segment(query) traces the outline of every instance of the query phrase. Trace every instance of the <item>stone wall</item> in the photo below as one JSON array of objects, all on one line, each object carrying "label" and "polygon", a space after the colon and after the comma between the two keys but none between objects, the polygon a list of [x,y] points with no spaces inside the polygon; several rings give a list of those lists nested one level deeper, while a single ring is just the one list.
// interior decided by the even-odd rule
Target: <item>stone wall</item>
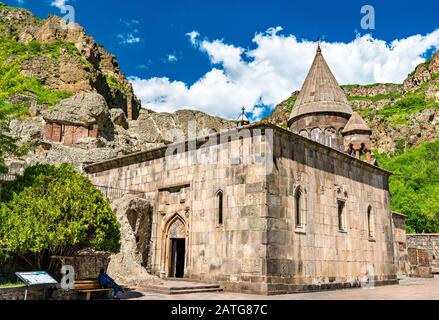
[{"label": "stone wall", "polygon": [[[376,285],[396,283],[394,257],[392,229],[392,219],[389,206],[390,196],[388,189],[388,174],[339,153],[324,149],[318,144],[300,140],[288,133],[276,134],[274,140],[275,170],[267,179],[268,224],[267,275],[269,293],[282,293],[333,288],[360,286],[369,281]],[[296,210],[300,210],[302,223],[297,223]],[[300,204],[296,202],[297,191],[301,196]],[[339,222],[340,204],[342,204],[341,223]],[[369,228],[368,212],[372,214]]]},{"label": "stone wall", "polygon": [[409,271],[409,275],[412,277],[431,278],[433,277],[432,273],[432,269],[429,258],[429,254],[426,250],[415,248],[410,248],[410,247],[406,250],[408,251]]},{"label": "stone wall", "polygon": [[[164,277],[171,277],[171,238],[186,238],[185,277],[190,279],[220,282],[228,288],[252,292],[266,292],[263,282],[266,250],[266,236],[265,227],[266,205],[265,176],[255,175],[255,167],[243,164],[239,152],[236,156],[236,165],[211,164],[203,165],[189,165],[183,160],[188,153],[173,155],[167,163],[163,157],[166,148],[144,154],[147,158],[132,164],[89,175],[95,184],[145,192],[146,199],[153,205],[151,260],[150,269],[152,274]],[[224,143],[220,148],[239,150],[253,145],[250,137],[244,140],[232,142],[233,146]],[[219,223],[217,214],[219,205],[217,195],[220,190],[224,195],[224,215],[223,224]],[[210,149],[197,149],[198,158],[208,153]]]},{"label": "stone wall", "polygon": [[407,246],[410,248],[415,248],[424,250],[428,253],[429,259],[433,273],[439,273],[439,234],[408,234],[407,237]]},{"label": "stone wall", "polygon": [[396,268],[398,276],[409,275],[409,266],[407,252],[407,239],[405,230],[406,226],[405,219],[406,221],[406,216],[395,212],[392,213],[393,221],[393,229],[395,252],[395,260]]},{"label": "stone wall", "polygon": [[65,261],[65,263],[73,266],[75,270],[75,279],[78,280],[97,279],[99,275],[101,269],[107,270],[110,260],[110,254],[105,252],[97,252],[85,250],[86,251],[81,252],[74,257]]},{"label": "stone wall", "polygon": [[[26,286],[21,286],[19,287],[0,288],[0,300],[24,300],[25,296],[25,294]],[[45,293],[43,289],[44,288],[33,288],[28,290],[27,300],[43,300],[45,297]]]},{"label": "stone wall", "polygon": [[[165,159],[166,148],[161,148],[96,164],[85,168],[94,184],[145,192],[145,197],[153,206],[151,261],[151,272],[162,277],[171,277],[171,238],[182,238],[186,239],[185,278],[220,283],[226,290],[270,294],[362,285],[362,280],[381,284],[396,283],[391,215],[389,207],[388,173],[335,150],[273,126],[255,125],[251,128],[252,136],[220,144],[217,149],[213,147],[198,148],[196,152],[180,151]],[[294,203],[294,191],[300,185],[306,197],[306,227],[297,231],[293,221]],[[186,161],[226,150],[233,152],[228,155],[232,162],[203,164]],[[346,204],[346,230],[340,232],[337,228],[337,197],[342,197]],[[368,206],[374,209],[374,237],[370,238],[366,228]],[[274,155],[268,136],[259,130],[274,129]],[[223,224],[219,220],[219,194],[223,194]],[[273,157],[275,164],[247,160]]]}]

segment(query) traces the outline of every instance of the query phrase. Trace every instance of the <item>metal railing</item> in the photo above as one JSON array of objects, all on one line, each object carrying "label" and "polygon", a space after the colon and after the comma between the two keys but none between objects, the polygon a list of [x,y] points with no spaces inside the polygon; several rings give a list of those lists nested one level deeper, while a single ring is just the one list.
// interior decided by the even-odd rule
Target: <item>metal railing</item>
[{"label": "metal railing", "polygon": [[144,197],[144,192],[140,191],[125,189],[118,188],[106,186],[102,186],[96,185],[94,186],[106,197],[111,201],[122,198],[125,195],[129,194],[136,195],[140,197]]},{"label": "metal railing", "polygon": [[[121,198],[125,195],[128,194],[138,195],[140,197],[144,197],[144,192],[140,191],[125,189],[107,186],[94,185],[101,193],[111,201]],[[0,184],[12,181],[16,179],[16,175],[12,174],[0,174]]]}]

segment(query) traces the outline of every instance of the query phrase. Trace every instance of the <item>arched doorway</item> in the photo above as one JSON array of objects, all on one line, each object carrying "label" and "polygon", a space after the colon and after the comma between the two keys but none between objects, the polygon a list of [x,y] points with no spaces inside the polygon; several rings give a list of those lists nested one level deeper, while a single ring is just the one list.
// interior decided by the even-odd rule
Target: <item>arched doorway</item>
[{"label": "arched doorway", "polygon": [[167,230],[165,239],[167,246],[167,252],[165,260],[165,265],[167,272],[167,277],[174,278],[183,278],[185,274],[186,248],[186,228],[184,222],[181,217],[177,215],[169,222]]}]

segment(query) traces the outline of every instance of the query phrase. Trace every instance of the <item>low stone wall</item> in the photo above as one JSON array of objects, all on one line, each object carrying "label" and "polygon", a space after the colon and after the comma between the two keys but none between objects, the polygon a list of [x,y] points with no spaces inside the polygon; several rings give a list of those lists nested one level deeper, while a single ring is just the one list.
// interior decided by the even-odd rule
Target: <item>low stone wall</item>
[{"label": "low stone wall", "polygon": [[410,267],[410,271],[409,275],[413,277],[429,278],[433,278],[432,270],[429,259],[429,253],[425,250],[414,248],[408,248],[408,255]]},{"label": "low stone wall", "polygon": [[[60,289],[53,291],[51,295],[49,295],[48,287],[32,287],[28,289],[27,296],[27,300],[78,300],[80,297],[77,291],[73,290],[68,291]],[[16,286],[12,287],[0,288],[0,302],[1,300],[5,301],[24,300],[25,296],[26,286]]]},{"label": "low stone wall", "polygon": [[75,279],[79,280],[90,279],[97,279],[99,275],[100,269],[107,270],[110,260],[110,253],[89,251],[83,251],[73,258],[72,264],[75,269]]},{"label": "low stone wall", "polygon": [[427,252],[429,256],[428,258],[432,271],[432,273],[439,274],[439,234],[411,234],[407,236],[407,247],[412,248],[421,249]]},{"label": "low stone wall", "polygon": [[404,276],[409,274],[409,270],[410,268],[408,260],[407,245],[406,226],[405,219],[406,221],[406,216],[396,212],[392,213],[393,226],[394,246],[395,258],[396,272],[399,277]]},{"label": "low stone wall", "polygon": [[[16,287],[12,287],[0,288],[0,300],[24,300],[25,296],[26,286],[18,286]],[[27,300],[43,300],[45,297],[45,293],[43,288],[33,288],[29,290],[28,291]]]}]

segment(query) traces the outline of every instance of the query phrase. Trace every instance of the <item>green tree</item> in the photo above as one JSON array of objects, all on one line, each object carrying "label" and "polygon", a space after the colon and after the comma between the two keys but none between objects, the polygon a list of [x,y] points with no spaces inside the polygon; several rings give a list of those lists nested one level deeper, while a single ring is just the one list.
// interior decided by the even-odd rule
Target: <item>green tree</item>
[{"label": "green tree", "polygon": [[118,253],[120,246],[120,236],[119,225],[107,199],[93,186],[87,177],[77,172],[72,165],[63,164],[58,166],[46,165],[38,165],[27,168],[24,173],[14,181],[7,184],[0,192],[0,248],[4,248],[0,253],[4,260],[13,257],[19,257],[26,260],[33,268],[44,270],[53,271],[55,261],[49,257],[54,255],[63,256],[71,256],[83,249],[88,248]]},{"label": "green tree", "polygon": [[439,141],[425,143],[418,147],[412,148],[403,154],[399,154],[389,157],[381,155],[377,158],[383,168],[393,172],[393,176],[390,179],[390,188],[392,196],[391,203],[393,211],[394,210],[408,215],[407,220],[407,231],[421,233],[434,233],[439,232]]}]

